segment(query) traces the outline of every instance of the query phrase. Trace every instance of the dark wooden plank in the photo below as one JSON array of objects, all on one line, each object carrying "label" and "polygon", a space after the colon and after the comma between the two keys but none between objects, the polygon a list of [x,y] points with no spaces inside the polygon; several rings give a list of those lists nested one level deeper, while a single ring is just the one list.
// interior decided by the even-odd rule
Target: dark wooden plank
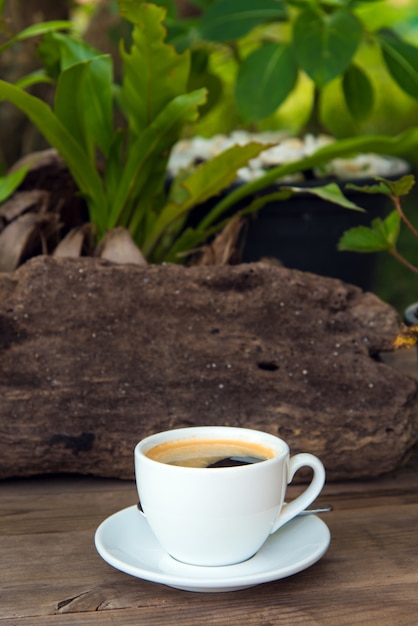
[{"label": "dark wooden plank", "polygon": [[[93,539],[96,526],[110,514],[136,501],[135,482],[73,477],[46,477],[34,480],[8,481],[0,484],[0,550],[2,566],[0,570],[0,625],[45,625],[138,624],[165,626],[175,621],[185,626],[207,625],[254,626],[273,624],[288,626],[296,624],[328,626],[375,623],[384,626],[415,625],[418,612],[417,574],[418,550],[416,528],[418,516],[418,473],[413,462],[407,469],[374,481],[327,484],[320,501],[334,504],[334,511],[324,517],[331,530],[332,542],[329,551],[319,563],[295,576],[246,590],[223,594],[198,594],[179,591],[130,577],[112,568],[102,561],[95,551]],[[300,487],[290,489],[291,498]]]}]

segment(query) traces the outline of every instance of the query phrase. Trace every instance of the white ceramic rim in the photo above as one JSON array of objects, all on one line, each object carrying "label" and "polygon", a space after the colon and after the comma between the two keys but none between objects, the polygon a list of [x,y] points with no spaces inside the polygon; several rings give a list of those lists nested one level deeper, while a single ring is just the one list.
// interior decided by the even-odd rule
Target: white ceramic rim
[{"label": "white ceramic rim", "polygon": [[[237,434],[241,436],[243,441],[252,443],[256,442],[271,448],[275,451],[275,455],[271,459],[267,459],[262,463],[274,463],[290,455],[290,450],[288,444],[277,436],[267,432],[259,430],[230,426],[195,426],[168,430],[159,432],[148,436],[136,444],[134,451],[136,457],[141,457],[142,462],[153,464],[164,465],[172,471],[196,471],[200,472],[207,468],[196,468],[174,465],[165,464],[150,458],[146,456],[146,452],[150,450],[151,448],[167,441],[173,441],[187,439],[194,436],[198,439],[217,439],[221,438],[226,439],[236,440]],[[247,471],[254,467],[254,464],[245,465],[223,468],[210,468],[214,471],[219,472],[227,470],[229,475],[231,471]]]}]

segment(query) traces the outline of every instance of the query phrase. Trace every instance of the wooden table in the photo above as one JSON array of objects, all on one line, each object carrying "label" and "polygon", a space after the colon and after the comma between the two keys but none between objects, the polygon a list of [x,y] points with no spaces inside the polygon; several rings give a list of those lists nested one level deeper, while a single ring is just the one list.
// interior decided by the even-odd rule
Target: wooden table
[{"label": "wooden table", "polygon": [[[122,625],[237,626],[315,626],[373,625],[380,626],[418,626],[418,449],[406,467],[393,474],[371,481],[327,484],[317,503],[332,503],[334,511],[323,516],[332,533],[331,545],[323,558],[310,568],[294,576],[241,591],[211,594],[185,592],[131,577],[112,568],[99,557],[93,544],[96,527],[111,514],[136,502],[135,482],[76,477],[46,477],[0,482],[0,626]],[[409,351],[400,357],[388,356],[394,365],[417,378],[416,355]],[[298,488],[292,486],[289,497],[294,496]]]},{"label": "wooden table", "polygon": [[77,477],[51,477],[6,481],[0,484],[0,625],[56,626],[101,624],[134,625],[169,625],[190,626],[205,625],[238,626],[309,625],[330,626],[371,624],[381,626],[418,625],[418,464],[415,458],[411,465],[394,475],[372,481],[328,484],[318,502],[334,504],[334,511],[323,516],[332,533],[331,547],[322,559],[307,570],[288,578],[235,592],[208,594],[181,591],[131,577],[110,567],[96,553],[93,541],[96,528],[103,519],[122,508],[135,503],[136,494],[134,482]]}]

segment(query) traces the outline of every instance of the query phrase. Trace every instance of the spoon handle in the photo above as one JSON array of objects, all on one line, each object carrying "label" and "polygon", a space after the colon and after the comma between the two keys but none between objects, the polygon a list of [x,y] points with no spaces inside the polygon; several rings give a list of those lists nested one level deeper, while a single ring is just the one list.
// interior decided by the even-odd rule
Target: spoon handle
[{"label": "spoon handle", "polygon": [[322,505],[324,506],[319,506],[315,508],[307,509],[304,510],[299,513],[299,516],[303,516],[313,514],[318,514],[331,512],[333,509],[332,505]]},{"label": "spoon handle", "polygon": [[[313,514],[318,514],[331,512],[333,509],[332,505],[324,505],[319,507],[308,509],[306,509],[302,511],[297,515],[302,516]],[[142,513],[142,508],[140,502],[138,502],[137,507]]]}]

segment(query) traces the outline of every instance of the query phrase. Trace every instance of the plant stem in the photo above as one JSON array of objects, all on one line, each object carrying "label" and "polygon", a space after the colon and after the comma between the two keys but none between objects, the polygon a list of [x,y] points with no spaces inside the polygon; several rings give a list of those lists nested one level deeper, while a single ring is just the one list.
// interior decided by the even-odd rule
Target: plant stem
[{"label": "plant stem", "polygon": [[313,96],[311,110],[307,121],[304,126],[303,130],[302,135],[309,134],[318,135],[322,132],[324,132],[324,126],[321,122],[320,107],[320,92],[317,86],[315,84],[313,92]]},{"label": "plant stem", "polygon": [[410,270],[415,273],[418,274],[418,267],[417,267],[413,265],[406,259],[401,255],[399,253],[396,249],[395,247],[388,251],[400,262],[404,265]]},{"label": "plant stem", "polygon": [[418,231],[412,224],[406,216],[402,208],[401,202],[399,197],[397,196],[391,196],[391,198],[401,218],[409,229],[413,234],[414,236],[418,238]]}]

